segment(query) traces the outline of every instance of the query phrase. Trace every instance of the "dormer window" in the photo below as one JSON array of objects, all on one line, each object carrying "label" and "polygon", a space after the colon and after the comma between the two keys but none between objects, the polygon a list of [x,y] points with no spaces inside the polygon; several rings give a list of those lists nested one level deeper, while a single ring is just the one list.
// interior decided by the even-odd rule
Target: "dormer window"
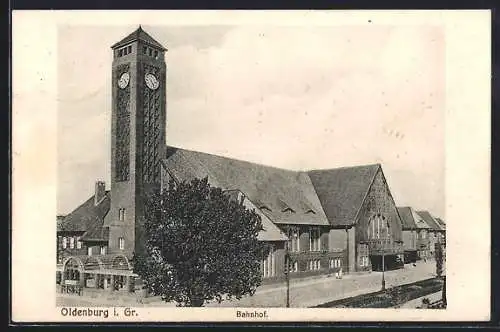
[{"label": "dormer window", "polygon": [[264,210],[264,209],[269,211],[269,212],[273,211],[267,206],[265,205],[261,205],[260,204],[259,209]]},{"label": "dormer window", "polygon": [[295,213],[295,210],[294,210],[284,201],[280,199],[278,199],[277,204],[279,209],[283,212]]},{"label": "dormer window", "polygon": [[316,214],[316,212],[314,210],[310,209],[306,211],[306,214],[313,213],[311,214]]}]

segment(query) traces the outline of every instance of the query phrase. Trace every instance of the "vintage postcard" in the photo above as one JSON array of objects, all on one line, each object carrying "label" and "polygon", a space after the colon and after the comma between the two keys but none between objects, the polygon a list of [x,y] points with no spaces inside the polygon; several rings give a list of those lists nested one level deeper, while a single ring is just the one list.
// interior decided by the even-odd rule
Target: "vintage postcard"
[{"label": "vintage postcard", "polygon": [[301,11],[293,12],[241,11],[35,12],[13,12],[13,132],[12,317],[15,322],[218,321],[255,322],[280,321],[477,321],[489,319],[490,289],[489,199],[490,149],[490,15],[489,11]]}]

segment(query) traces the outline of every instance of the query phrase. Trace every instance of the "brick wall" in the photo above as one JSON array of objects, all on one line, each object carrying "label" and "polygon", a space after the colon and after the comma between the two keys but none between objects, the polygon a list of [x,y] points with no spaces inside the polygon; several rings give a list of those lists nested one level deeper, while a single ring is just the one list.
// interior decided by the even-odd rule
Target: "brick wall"
[{"label": "brick wall", "polygon": [[369,222],[373,215],[379,213],[386,217],[389,221],[390,225],[391,238],[396,241],[402,241],[402,227],[401,222],[398,216],[397,209],[395,205],[385,179],[381,170],[376,175],[372,185],[359,214],[356,226],[356,237],[358,242],[369,241],[367,227],[368,229]]}]

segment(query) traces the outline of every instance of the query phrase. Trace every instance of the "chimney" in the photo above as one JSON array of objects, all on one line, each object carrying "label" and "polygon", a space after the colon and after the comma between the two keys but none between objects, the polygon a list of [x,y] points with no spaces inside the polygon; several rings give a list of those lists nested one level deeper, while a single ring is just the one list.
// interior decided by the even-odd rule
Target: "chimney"
[{"label": "chimney", "polygon": [[97,205],[100,203],[105,196],[106,191],[105,188],[105,182],[103,181],[96,181],[95,187],[94,204]]}]

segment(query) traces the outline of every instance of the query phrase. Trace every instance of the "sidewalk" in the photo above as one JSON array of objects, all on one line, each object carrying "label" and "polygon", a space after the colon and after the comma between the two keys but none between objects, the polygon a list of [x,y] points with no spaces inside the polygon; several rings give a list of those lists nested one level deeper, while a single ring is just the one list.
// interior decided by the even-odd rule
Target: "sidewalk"
[{"label": "sidewalk", "polygon": [[[352,274],[344,275],[343,280],[325,276],[305,279],[291,279],[290,284],[290,307],[309,307],[344,298],[377,291],[381,289],[382,272],[373,272],[364,274]],[[285,307],[286,301],[286,287],[285,283],[270,285],[266,285],[259,287],[254,295],[245,297],[241,300],[225,301],[221,303],[207,303],[205,307]],[[58,305],[101,305],[149,307],[174,307],[176,303],[163,303],[160,298],[146,298],[143,304],[138,304],[132,294],[129,299],[120,299],[119,303],[115,300],[110,300],[80,296],[58,294]],[[417,266],[407,265],[402,269],[385,272],[386,288],[435,277],[435,261],[417,263]]]},{"label": "sidewalk", "polygon": [[[320,279],[298,282],[290,285],[290,307],[309,307],[335,300],[377,291],[381,289],[382,272],[373,272],[360,275],[345,275],[343,279],[335,279],[335,277],[324,277]],[[210,307],[284,307],[286,302],[286,286],[282,284],[271,289],[261,290],[257,290],[256,294],[252,297],[248,296],[238,301],[225,301],[220,304],[216,303],[210,303],[205,306]],[[435,276],[435,264],[433,261],[425,263],[421,262],[415,266],[407,265],[402,269],[385,272],[386,286],[387,288],[433,277]]]}]

